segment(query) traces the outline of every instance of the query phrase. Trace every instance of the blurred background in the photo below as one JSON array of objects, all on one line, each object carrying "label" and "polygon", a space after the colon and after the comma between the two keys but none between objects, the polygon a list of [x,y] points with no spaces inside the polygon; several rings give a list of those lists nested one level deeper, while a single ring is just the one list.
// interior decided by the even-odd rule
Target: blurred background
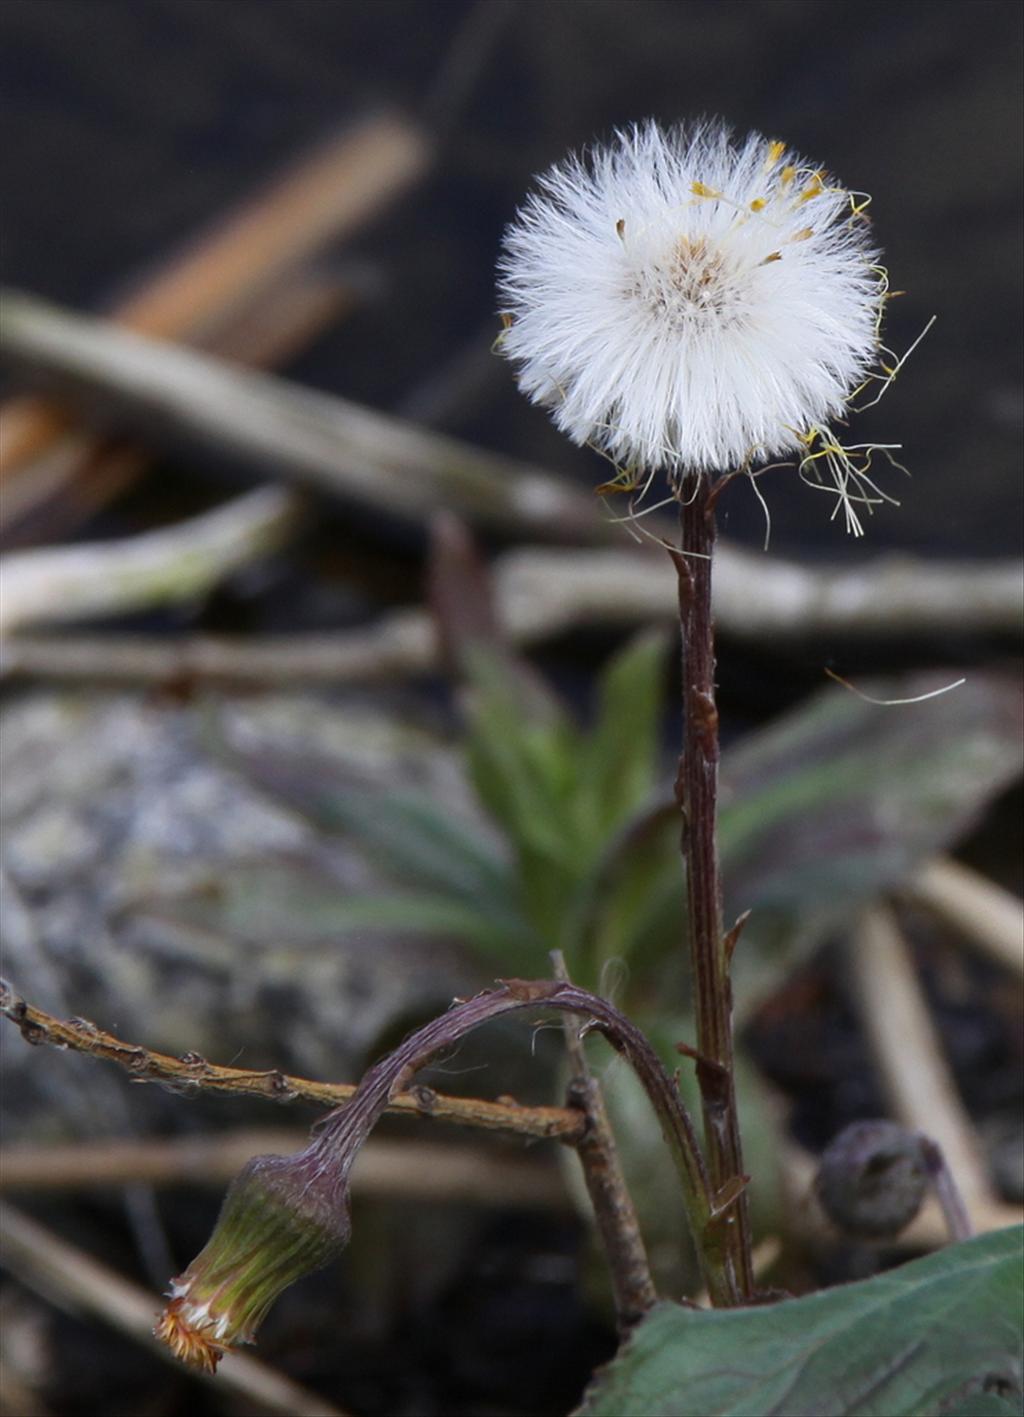
[{"label": "blurred background", "polygon": [[[980,1224],[1009,1224],[1024,1197],[1020,1120],[1021,10],[1009,0],[831,0],[3,0],[3,284],[0,620],[4,974],[30,1004],[173,1056],[345,1082],[414,1024],[497,975],[542,971],[565,891],[590,877],[609,838],[666,787],[674,738],[670,638],[626,661],[636,632],[672,629],[668,567],[613,525],[591,492],[607,467],[560,437],[495,356],[494,264],[501,235],[535,173],[570,150],[647,115],[669,124],[709,113],[782,139],[874,198],[871,212],[895,290],[887,341],[899,354],[938,319],[882,402],[855,422],[856,439],[901,444],[911,480],[894,471],[861,542],[785,469],[762,480],[773,531],[747,482],[723,498],[719,620],[729,906],[757,909],[739,987],[746,1054],[765,1281],[799,1289],[854,1276],[938,1242],[935,1216],[888,1249],[845,1241],[811,1212],[813,1157],[846,1122],[882,1114],[940,1135]],[[260,1339],[261,1369],[211,1386],[163,1362],[146,1340],[151,1298],[205,1241],[225,1182],[251,1151],[299,1146],[310,1108],[140,1086],[99,1060],[26,1045],[6,1026],[2,1411],[17,1414],[327,1412],[390,1414],[564,1412],[614,1345],[614,1329],[574,1179],[554,1148],[396,1121],[366,1155],[350,1254],[282,1301]],[[473,773],[497,733],[533,729],[535,700],[500,731],[462,693],[476,643],[504,641],[518,683],[543,683],[572,729],[551,748],[580,763],[601,726],[636,773],[553,887],[550,919],[532,912],[521,829]],[[636,938],[608,930],[569,967],[636,1013],[667,1052],[689,1025],[669,927],[652,908]],[[428,1075],[440,1090],[555,1103],[562,1083],[558,1035],[509,1027]],[[424,925],[423,901],[464,900],[464,841],[438,836],[453,821],[507,866],[507,896],[474,901],[474,929]],[[901,1066],[879,1002],[888,992],[918,1004],[920,1068]],[[688,1280],[641,1184],[636,1194],[666,1293]],[[824,679],[828,666],[880,699],[912,697],[966,676],[965,688],[913,709],[874,708]],[[626,1130],[627,1163],[644,1172],[651,1136]],[[117,1277],[136,1285],[134,1319],[117,1318]],[[507,907],[522,927],[513,946],[494,925]],[[670,868],[632,884],[648,902]]]}]

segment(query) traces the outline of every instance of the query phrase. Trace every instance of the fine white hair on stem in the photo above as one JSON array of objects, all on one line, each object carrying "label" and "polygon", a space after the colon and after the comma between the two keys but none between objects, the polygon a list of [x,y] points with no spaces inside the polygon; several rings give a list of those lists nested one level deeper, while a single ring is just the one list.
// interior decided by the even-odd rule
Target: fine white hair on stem
[{"label": "fine white hair on stem", "polygon": [[[725,472],[794,453],[808,472],[808,443],[848,410],[849,399],[877,367],[888,282],[863,213],[867,201],[785,147],[756,133],[736,142],[723,123],[706,121],[666,131],[651,121],[615,133],[612,142],[563,161],[545,173],[505,234],[498,283],[507,324],[498,346],[517,368],[520,388],[534,401],[550,407],[556,425],[578,443],[591,445],[628,470],[665,471],[677,483],[692,474]],[[848,508],[849,480],[833,489]]]}]

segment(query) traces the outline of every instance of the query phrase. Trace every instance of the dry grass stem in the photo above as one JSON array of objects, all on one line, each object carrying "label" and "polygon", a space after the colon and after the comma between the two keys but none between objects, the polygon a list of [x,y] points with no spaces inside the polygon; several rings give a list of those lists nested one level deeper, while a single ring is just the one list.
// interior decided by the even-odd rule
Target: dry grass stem
[{"label": "dry grass stem", "polygon": [[978,1214],[992,1205],[994,1198],[974,1129],[961,1100],[926,1003],[908,946],[890,910],[877,906],[865,912],[850,942],[848,959],[859,1015],[894,1117],[911,1130],[924,1133],[939,1145],[976,1229],[979,1223]]},{"label": "dry grass stem", "polygon": [[[425,135],[402,117],[383,113],[342,131],[299,159],[242,206],[173,258],[110,311],[110,318],[125,327],[148,335],[200,343],[215,342],[220,328],[245,315],[248,306],[265,301],[268,289],[284,279],[319,249],[354,232],[426,171],[431,155]],[[0,450],[0,478],[47,450],[65,429],[68,415],[42,398],[10,399],[3,409],[4,438]]]},{"label": "dry grass stem", "polygon": [[[257,683],[380,680],[433,671],[438,665],[436,629],[427,611],[411,608],[388,613],[366,629],[308,635],[232,638],[195,636],[174,640],[119,634],[75,638],[20,635],[4,644],[0,674],[152,683],[189,676]],[[914,596],[901,603],[894,588],[884,604],[892,614],[879,619],[879,607],[851,592],[866,588],[875,573],[886,583],[885,564],[829,575],[770,558],[723,548],[716,563],[715,599],[718,629],[737,639],[800,637],[817,633],[901,635],[952,630],[967,614],[976,616],[975,628],[1011,630],[1022,614],[1016,592],[1017,568],[989,570],[974,577],[978,599],[949,607],[943,597]],[[639,551],[528,547],[504,553],[491,564],[495,598],[504,631],[514,645],[528,647],[573,630],[591,627],[626,629],[673,619],[672,576],[660,562]],[[34,607],[23,598],[17,624],[26,628],[46,621],[53,598],[45,594]],[[900,572],[909,587],[921,575],[926,593],[932,576],[945,580],[955,572],[905,565]],[[74,604],[59,606],[63,619],[73,619]],[[974,574],[962,566],[955,576]]]},{"label": "dry grass stem", "polygon": [[[20,464],[4,482],[0,510],[0,530],[12,544],[35,540],[34,531],[45,529],[47,542],[66,535],[138,480],[152,464],[152,456],[143,446],[105,442],[94,437],[69,432],[53,438],[32,461]],[[322,275],[297,273],[264,292],[253,305],[223,329],[211,346],[219,356],[256,368],[271,368],[303,349],[317,334],[349,312],[355,297],[351,288]],[[0,421],[7,415],[0,409]]]},{"label": "dry grass stem", "polygon": [[[28,1042],[69,1049],[118,1064],[136,1081],[160,1083],[185,1095],[206,1091],[263,1097],[278,1102],[302,1101],[333,1108],[348,1100],[356,1090],[355,1085],[321,1083],[284,1074],[277,1070],[257,1071],[218,1066],[193,1053],[179,1058],[154,1052],[139,1045],[127,1043],[81,1019],[60,1020],[26,1003],[0,980],[0,1012],[15,1022]],[[585,1130],[585,1117],[572,1108],[522,1106],[512,1101],[492,1102],[446,1096],[424,1086],[415,1086],[393,1098],[385,1110],[396,1115],[427,1117],[460,1125],[576,1144]]]},{"label": "dry grass stem", "polygon": [[[594,499],[558,477],[345,401],[230,366],[194,352],[141,339],[102,322],[71,315],[25,295],[7,294],[2,352],[13,367],[37,374],[59,391],[76,396],[90,417],[113,419],[160,449],[184,447],[247,462],[255,468],[414,520],[425,520],[442,504],[473,524],[521,537],[602,544],[622,536]],[[848,571],[820,570],[722,544],[716,556],[715,613],[720,630],[744,640],[834,634],[895,637],[951,633],[1018,633],[1023,623],[1020,563],[942,563],[887,557]],[[544,617],[547,634],[582,623],[634,624],[652,617],[668,619],[673,597],[671,582],[650,548],[522,552],[508,569],[510,599],[524,599],[524,614],[532,623]],[[544,580],[536,588],[522,587],[526,570]]]},{"label": "dry grass stem", "polygon": [[51,1409],[46,1406],[31,1384],[33,1380],[26,1381],[20,1372],[16,1371],[13,1365],[0,1356],[0,1417],[50,1417]]},{"label": "dry grass stem", "polygon": [[[139,1184],[161,1187],[188,1186],[220,1186],[231,1181],[254,1154],[288,1154],[308,1144],[308,1134],[297,1130],[261,1128],[217,1133],[213,1135],[48,1144],[19,1143],[0,1149],[0,1192],[61,1192]],[[523,1209],[562,1210],[569,1204],[558,1168],[546,1157],[483,1149],[478,1146],[373,1138],[363,1147],[351,1181],[354,1194],[425,1203],[435,1202],[490,1207],[512,1206]]]},{"label": "dry grass stem", "polygon": [[[173,1363],[171,1352],[151,1333],[161,1302],[158,1297],[130,1282],[7,1203],[0,1205],[0,1257],[5,1268],[27,1287],[72,1315],[85,1313],[98,1318]],[[226,1354],[217,1375],[196,1374],[205,1380],[215,1381],[256,1406],[259,1411],[289,1417],[345,1417],[338,1408],[250,1356],[233,1352]]]},{"label": "dry grass stem", "polygon": [[[302,263],[373,217],[425,169],[427,144],[417,131],[396,117],[383,115],[346,131],[303,158],[205,236],[168,261],[130,297],[111,312],[111,318],[125,326],[201,344],[221,357],[253,367],[273,367],[297,352],[350,308],[356,295],[350,283],[303,268]],[[68,413],[43,399],[11,399],[0,412],[0,477],[5,478],[0,528],[21,533],[26,516],[46,515],[47,540],[67,532],[138,479],[152,461],[148,452],[135,446],[108,445],[65,432]]]},{"label": "dry grass stem", "polygon": [[204,514],[173,526],[121,540],[11,553],[0,563],[0,633],[6,634],[29,622],[87,618],[198,598],[232,572],[279,547],[297,526],[302,504],[291,491],[269,487],[245,495]]},{"label": "dry grass stem", "polygon": [[383,616],[372,628],[328,634],[235,637],[193,636],[170,638],[141,635],[16,635],[0,641],[0,678],[33,678],[100,683],[158,684],[198,681],[261,685],[368,683],[429,672],[436,661],[436,635],[425,612],[412,611]]},{"label": "dry grass stem", "polygon": [[42,378],[51,390],[87,413],[159,447],[172,446],[248,463],[253,469],[384,509],[410,520],[423,520],[440,504],[452,507],[476,523],[507,532],[511,529],[548,540],[589,533],[589,539],[607,539],[612,531],[594,498],[533,468],[355,404],[224,363],[205,354],[153,340],[105,322],[74,315],[20,293],[5,293],[4,358],[22,371]]},{"label": "dry grass stem", "polygon": [[78,531],[81,526],[130,489],[153,462],[149,455],[135,445],[80,437],[72,434],[56,442],[49,451],[25,468],[22,473],[4,485],[0,505],[0,532],[7,552],[24,547],[59,543]]},{"label": "dry grass stem", "polygon": [[936,858],[923,866],[905,885],[905,894],[962,934],[966,941],[1019,976],[1024,976],[1024,904],[1020,899],[972,869],[948,858]]},{"label": "dry grass stem", "polygon": [[396,114],[381,114],[344,129],[303,157],[207,235],[205,239],[118,307],[114,317],[127,328],[156,337],[200,339],[244,307],[275,281],[329,243],[341,239],[360,228],[425,173],[431,157],[425,133]]},{"label": "dry grass stem", "polygon": [[255,369],[271,369],[290,360],[305,351],[318,336],[353,312],[360,302],[360,291],[356,283],[334,274],[305,270],[287,274],[276,284],[261,292],[258,298],[222,327],[210,344],[210,350],[219,357]]}]

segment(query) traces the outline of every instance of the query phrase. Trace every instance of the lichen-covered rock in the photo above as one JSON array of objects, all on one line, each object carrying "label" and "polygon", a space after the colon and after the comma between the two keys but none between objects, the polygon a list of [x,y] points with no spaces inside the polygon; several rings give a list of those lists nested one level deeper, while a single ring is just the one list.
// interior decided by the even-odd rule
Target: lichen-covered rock
[{"label": "lichen-covered rock", "polygon": [[[132,693],[38,691],[8,703],[0,723],[0,805],[4,822],[0,913],[5,973],[20,993],[54,1014],[84,1016],[118,1035],[168,1053],[198,1051],[221,1063],[283,1069],[331,1079],[356,1077],[368,1053],[387,1031],[445,1006],[471,975],[449,943],[330,926],[331,905],[354,891],[385,890],[384,882],[342,838],[324,834],[265,782],[329,781],[333,791],[416,787],[471,812],[454,756],[427,732],[363,696],[339,701],[295,693],[177,703]],[[140,1098],[100,1063],[27,1049],[12,1029],[3,1030],[11,1134],[55,1134],[82,1123],[83,1097],[116,1114],[124,1105],[152,1120],[155,1088]]]}]

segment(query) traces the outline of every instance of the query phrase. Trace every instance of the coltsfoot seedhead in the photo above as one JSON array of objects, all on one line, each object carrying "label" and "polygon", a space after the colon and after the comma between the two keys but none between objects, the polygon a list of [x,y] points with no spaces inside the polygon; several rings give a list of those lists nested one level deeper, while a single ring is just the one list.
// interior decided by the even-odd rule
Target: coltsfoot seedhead
[{"label": "coltsfoot seedhead", "polygon": [[616,464],[615,490],[634,491],[661,470],[677,485],[687,477],[746,470],[773,457],[794,458],[803,479],[836,495],[851,532],[861,530],[856,508],[888,500],[867,474],[874,453],[890,458],[893,445],[842,444],[831,425],[844,419],[874,380],[878,398],[902,363],[880,342],[889,286],[865,211],[870,200],[785,146],[755,133],[737,141],[719,120],[665,130],[651,121],[617,132],[610,143],[568,158],[544,173],[505,234],[498,276],[505,328],[497,346],[516,366],[520,388],[533,400],[550,408],[555,424],[575,442],[592,446]]}]

